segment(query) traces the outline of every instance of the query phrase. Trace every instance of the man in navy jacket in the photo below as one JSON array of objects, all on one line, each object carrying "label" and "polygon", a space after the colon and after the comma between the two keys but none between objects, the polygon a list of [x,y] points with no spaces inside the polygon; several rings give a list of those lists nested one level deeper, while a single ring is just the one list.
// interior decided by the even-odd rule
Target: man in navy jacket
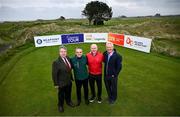
[{"label": "man in navy jacket", "polygon": [[106,51],[104,53],[104,64],[105,62],[104,69],[104,80],[108,96],[108,100],[110,104],[112,104],[116,101],[117,97],[117,90],[118,76],[122,68],[122,56],[116,52],[116,49],[115,51],[113,43],[109,42],[107,42],[106,45]]}]

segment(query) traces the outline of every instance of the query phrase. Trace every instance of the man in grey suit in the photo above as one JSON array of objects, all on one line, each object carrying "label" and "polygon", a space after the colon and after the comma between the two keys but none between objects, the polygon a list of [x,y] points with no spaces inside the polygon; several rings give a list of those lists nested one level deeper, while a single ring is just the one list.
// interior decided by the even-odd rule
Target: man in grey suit
[{"label": "man in grey suit", "polygon": [[69,107],[74,107],[74,105],[71,100],[71,95],[72,83],[71,81],[73,80],[71,70],[70,58],[67,55],[67,50],[65,46],[60,46],[59,51],[59,55],[58,59],[53,62],[52,67],[52,77],[54,84],[55,88],[59,89],[58,90],[58,108],[59,112],[64,112],[64,106],[63,108],[64,102],[64,98],[66,101],[67,105],[71,106]]}]

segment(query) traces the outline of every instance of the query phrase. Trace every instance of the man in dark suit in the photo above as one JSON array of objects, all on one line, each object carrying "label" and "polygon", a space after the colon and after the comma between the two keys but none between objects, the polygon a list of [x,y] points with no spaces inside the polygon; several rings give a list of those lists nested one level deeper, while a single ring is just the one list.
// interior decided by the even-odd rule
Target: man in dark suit
[{"label": "man in dark suit", "polygon": [[58,108],[59,112],[64,112],[64,106],[63,108],[64,102],[64,98],[66,101],[67,105],[71,106],[69,107],[74,107],[74,105],[71,100],[71,94],[72,84],[71,80],[73,80],[71,70],[70,58],[67,55],[67,50],[65,46],[61,46],[59,49],[59,55],[58,59],[53,62],[52,67],[52,80],[53,78],[55,88],[59,89],[58,90]]},{"label": "man in dark suit", "polygon": [[104,64],[105,62],[104,69],[104,80],[108,96],[108,100],[110,104],[112,104],[116,101],[117,97],[117,90],[118,76],[121,70],[122,66],[122,56],[116,52],[116,49],[115,51],[113,43],[109,42],[107,42],[106,45],[106,50],[108,50],[104,52]]}]

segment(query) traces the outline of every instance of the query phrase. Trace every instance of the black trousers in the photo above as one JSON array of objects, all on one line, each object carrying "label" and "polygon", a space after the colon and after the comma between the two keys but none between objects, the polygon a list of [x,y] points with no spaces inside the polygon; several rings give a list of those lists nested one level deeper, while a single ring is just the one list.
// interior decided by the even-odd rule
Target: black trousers
[{"label": "black trousers", "polygon": [[80,103],[81,101],[81,89],[83,85],[84,93],[84,99],[87,100],[88,100],[88,77],[87,79],[81,80],[75,80],[76,85],[76,89],[77,99]]},{"label": "black trousers", "polygon": [[106,89],[108,95],[109,101],[116,101],[117,97],[117,84],[118,78],[116,77],[110,78],[106,78],[105,76],[104,80],[106,88]]},{"label": "black trousers", "polygon": [[71,81],[68,85],[61,87],[59,87],[58,96],[58,106],[63,106],[64,104],[64,100],[66,100],[66,103],[70,103],[71,101],[71,93],[72,87],[72,83]]},{"label": "black trousers", "polygon": [[89,82],[91,91],[92,97],[96,97],[95,87],[95,83],[96,81],[97,88],[98,90],[97,95],[99,99],[101,99],[102,89],[102,74],[98,75],[95,75],[89,74]]}]

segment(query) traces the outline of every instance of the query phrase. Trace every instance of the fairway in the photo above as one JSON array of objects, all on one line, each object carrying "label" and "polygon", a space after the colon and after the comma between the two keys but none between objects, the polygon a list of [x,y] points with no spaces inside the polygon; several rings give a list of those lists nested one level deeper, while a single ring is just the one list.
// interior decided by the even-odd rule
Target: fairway
[{"label": "fairway", "polygon": [[[123,59],[123,67],[118,80],[118,98],[116,103],[110,106],[106,100],[105,100],[107,96],[103,80],[103,86],[102,97],[103,101],[102,104],[92,103],[88,106],[84,104],[84,99],[79,107],[71,108],[65,104],[65,113],[59,113],[57,107],[57,90],[54,88],[51,75],[51,71],[52,63],[58,56],[58,50],[59,46],[36,48],[32,46],[19,53],[27,52],[25,54],[19,55],[19,58],[14,55],[10,61],[6,62],[4,66],[11,66],[11,68],[0,66],[0,72],[2,75],[5,71],[9,70],[9,72],[5,78],[0,77],[1,82],[0,87],[0,115],[70,115],[93,115],[91,116],[100,115],[146,115],[180,115],[180,73],[179,74],[180,59],[165,56],[153,52],[149,54],[117,46],[115,46],[118,52],[122,55]],[[85,53],[89,52],[90,44],[73,44],[65,46],[68,48],[68,54],[70,57],[74,56],[74,51],[76,47],[81,47]],[[76,89],[75,84],[73,81],[72,95],[72,99],[76,104]],[[105,52],[105,44],[98,44],[100,52]],[[14,58],[17,62],[12,62]]]}]

